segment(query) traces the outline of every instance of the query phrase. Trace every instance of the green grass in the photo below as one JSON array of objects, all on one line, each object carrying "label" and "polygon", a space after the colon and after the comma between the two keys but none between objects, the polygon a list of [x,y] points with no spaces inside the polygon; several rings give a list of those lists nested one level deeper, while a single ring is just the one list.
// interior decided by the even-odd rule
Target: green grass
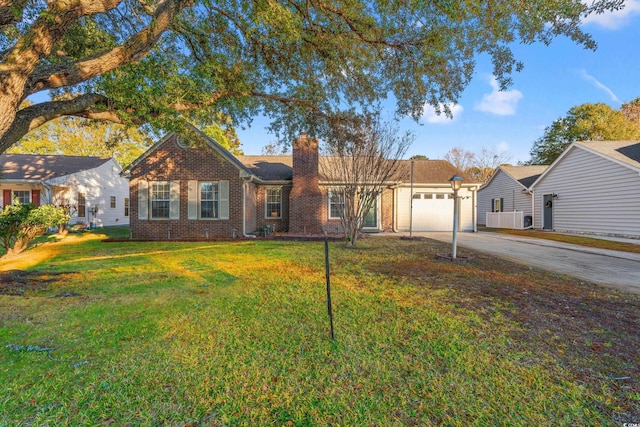
[{"label": "green grass", "polygon": [[[610,415],[620,412],[621,398],[604,382],[583,382],[544,345],[518,341],[524,326],[510,316],[513,306],[507,301],[495,300],[489,309],[475,310],[463,304],[467,296],[455,283],[485,273],[483,264],[451,265],[432,260],[439,244],[370,238],[351,250],[331,244],[332,278],[336,340],[329,340],[322,243],[247,241],[232,243],[101,243],[99,231],[42,244],[20,258],[0,262],[0,270],[22,268],[47,274],[65,273],[63,280],[20,297],[0,295],[0,425],[198,425],[205,426],[443,425],[458,426],[517,425],[618,425]],[[5,347],[11,344],[56,348],[52,352],[20,351]],[[586,357],[575,362],[587,369],[595,365]],[[404,273],[387,271],[383,265],[402,267]],[[74,292],[79,296],[52,298],[63,292]]]}]

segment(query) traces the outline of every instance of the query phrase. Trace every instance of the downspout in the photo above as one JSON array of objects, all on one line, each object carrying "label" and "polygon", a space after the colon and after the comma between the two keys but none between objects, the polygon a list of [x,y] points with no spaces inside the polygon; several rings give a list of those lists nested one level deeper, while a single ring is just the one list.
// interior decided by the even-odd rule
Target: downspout
[{"label": "downspout", "polygon": [[253,235],[246,234],[246,188],[249,183],[253,181],[253,174],[249,179],[244,181],[242,187],[242,233],[243,237],[248,238],[257,238],[255,237],[257,236]]},{"label": "downspout", "polygon": [[398,233],[397,227],[397,223],[398,219],[397,214],[398,191],[398,187],[397,187],[393,189],[394,194],[393,199],[394,197],[393,208],[393,213],[392,230],[394,233]]},{"label": "downspout", "polygon": [[531,190],[530,192],[532,201],[532,222],[531,229],[534,230],[535,228],[535,190]]},{"label": "downspout", "polygon": [[473,232],[476,233],[478,232],[477,225],[477,193],[478,187],[474,187],[476,188],[471,189],[472,193],[472,202],[473,202],[472,206],[473,217],[472,221],[473,227]]}]

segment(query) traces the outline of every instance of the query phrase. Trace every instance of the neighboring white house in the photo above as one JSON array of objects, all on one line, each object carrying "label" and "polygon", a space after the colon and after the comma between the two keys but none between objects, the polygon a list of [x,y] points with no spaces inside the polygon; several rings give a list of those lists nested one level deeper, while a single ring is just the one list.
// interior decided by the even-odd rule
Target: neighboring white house
[{"label": "neighboring white house", "polygon": [[51,203],[56,205],[69,207],[71,216],[70,225],[79,223],[89,226],[129,225],[129,185],[128,180],[120,176],[121,169],[115,161],[110,158],[75,156],[49,155],[3,154],[0,158],[0,191],[2,207],[17,201],[24,203],[32,203],[36,205]]},{"label": "neighboring white house", "polygon": [[640,141],[590,141],[572,143],[560,156],[529,188],[533,192],[534,218],[534,228],[569,232],[640,237]]},{"label": "neighboring white house", "polygon": [[520,166],[502,165],[497,168],[489,179],[478,191],[477,223],[484,226],[506,228],[526,228],[532,225],[530,222],[533,214],[532,197],[527,188],[546,170],[548,166]]}]

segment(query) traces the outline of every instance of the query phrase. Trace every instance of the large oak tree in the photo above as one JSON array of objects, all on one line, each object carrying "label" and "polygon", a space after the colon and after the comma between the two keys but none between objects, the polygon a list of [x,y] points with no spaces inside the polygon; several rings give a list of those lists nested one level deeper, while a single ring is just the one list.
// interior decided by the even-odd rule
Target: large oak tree
[{"label": "large oak tree", "polygon": [[554,162],[564,151],[569,145],[576,141],[595,141],[628,140],[640,139],[640,127],[620,110],[614,110],[609,105],[602,103],[586,103],[571,108],[567,113],[567,115],[556,120],[549,126],[545,128],[544,135],[535,141],[530,152],[531,158],[526,164],[541,165],[548,165]]},{"label": "large oak tree", "polygon": [[[313,132],[325,113],[351,107],[366,109],[378,100],[395,95],[398,113],[419,118],[426,102],[438,108],[456,100],[471,79],[477,54],[486,53],[493,59],[494,73],[503,88],[510,84],[509,73],[521,67],[509,48],[511,43],[551,42],[556,36],[565,36],[587,48],[595,48],[594,40],[580,29],[580,21],[585,15],[620,8],[623,0],[593,0],[584,5],[581,0],[471,1],[439,0],[122,0],[0,0],[0,153],[12,145],[32,129],[64,115],[126,123],[149,123],[168,130],[186,116],[199,122],[212,117],[230,117],[235,124],[249,121],[258,111],[270,116],[277,136],[305,129]],[[20,108],[27,97],[51,90],[71,94],[71,99],[47,100]]]}]

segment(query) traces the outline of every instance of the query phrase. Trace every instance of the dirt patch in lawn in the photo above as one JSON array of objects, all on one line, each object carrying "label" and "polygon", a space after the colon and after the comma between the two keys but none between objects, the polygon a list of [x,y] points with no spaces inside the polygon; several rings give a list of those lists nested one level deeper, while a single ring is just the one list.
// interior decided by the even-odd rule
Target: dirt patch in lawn
[{"label": "dirt patch in lawn", "polygon": [[[393,250],[408,252],[397,256],[396,262],[377,262],[368,268],[386,274],[405,277],[427,293],[436,291],[453,310],[462,313],[470,311],[486,320],[488,324],[507,321],[515,325],[511,333],[512,347],[530,353],[532,362],[543,363],[554,360],[564,373],[568,372],[587,387],[607,388],[615,395],[619,410],[609,414],[612,420],[619,422],[640,421],[640,354],[637,349],[640,338],[640,296],[589,283],[582,280],[521,265],[487,254],[465,250],[462,255],[473,257],[469,262],[457,264],[437,260],[435,255],[447,248],[446,244],[434,241],[413,246],[399,245]],[[604,401],[598,410],[607,413],[606,405]],[[421,261],[412,261],[410,253]],[[588,367],[580,363],[589,360]]]},{"label": "dirt patch in lawn", "polygon": [[[13,270],[0,272],[0,295],[23,296],[31,292],[42,291],[48,290],[52,284],[65,280],[68,277],[75,274],[70,272],[58,273],[35,271]],[[74,295],[60,295],[63,296],[76,296]]]}]

